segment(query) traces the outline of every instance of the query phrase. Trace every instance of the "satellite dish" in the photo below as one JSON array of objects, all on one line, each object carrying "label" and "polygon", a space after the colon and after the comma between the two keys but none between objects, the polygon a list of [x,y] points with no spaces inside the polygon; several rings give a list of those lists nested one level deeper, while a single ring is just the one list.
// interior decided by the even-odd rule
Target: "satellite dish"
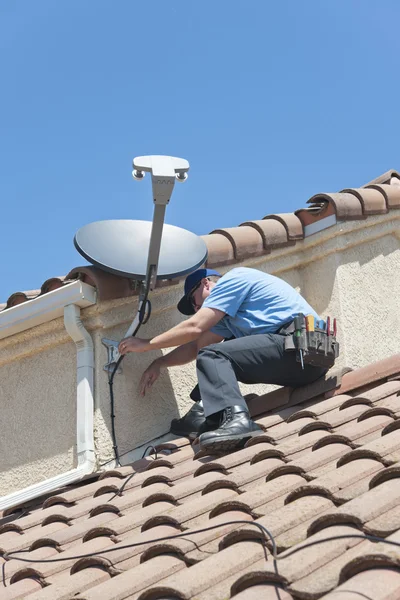
[{"label": "satellite dish", "polygon": [[[86,260],[104,270],[117,275],[139,280],[145,280],[147,273],[153,223],[148,221],[132,220],[107,220],[90,223],[78,230],[74,238],[74,244],[77,250]],[[185,275],[195,270],[204,263],[207,257],[207,247],[204,241],[198,236],[191,232],[176,226],[163,224],[157,271],[157,279],[170,279]]]}]

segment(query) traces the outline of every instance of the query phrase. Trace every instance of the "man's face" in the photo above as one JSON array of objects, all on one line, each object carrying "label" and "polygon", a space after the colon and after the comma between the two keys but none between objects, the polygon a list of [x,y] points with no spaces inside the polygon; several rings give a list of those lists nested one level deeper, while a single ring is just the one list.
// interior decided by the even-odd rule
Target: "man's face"
[{"label": "man's face", "polygon": [[190,300],[194,310],[196,314],[200,309],[203,303],[210,293],[211,289],[210,285],[211,283],[207,278],[203,278],[193,289],[190,295]]}]

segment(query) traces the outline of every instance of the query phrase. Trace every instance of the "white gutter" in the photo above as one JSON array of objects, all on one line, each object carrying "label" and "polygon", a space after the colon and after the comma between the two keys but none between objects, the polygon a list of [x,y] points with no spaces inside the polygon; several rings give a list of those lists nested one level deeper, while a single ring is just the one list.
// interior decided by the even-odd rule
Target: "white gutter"
[{"label": "white gutter", "polygon": [[[0,498],[0,511],[18,505],[55,490],[63,486],[79,481],[86,475],[96,470],[96,464],[93,429],[93,416],[94,406],[93,391],[94,355],[92,338],[84,327],[80,317],[80,307],[76,304],[70,304],[63,307],[65,328],[75,343],[77,351],[77,448],[78,466],[74,469]],[[79,283],[83,286],[94,290],[85,284]],[[56,290],[52,294],[61,290]]]},{"label": "white gutter", "polygon": [[96,290],[91,286],[78,280],[62,287],[0,312],[0,340],[62,316],[64,311],[64,307],[70,304],[74,304],[82,308],[92,305],[96,303]]}]

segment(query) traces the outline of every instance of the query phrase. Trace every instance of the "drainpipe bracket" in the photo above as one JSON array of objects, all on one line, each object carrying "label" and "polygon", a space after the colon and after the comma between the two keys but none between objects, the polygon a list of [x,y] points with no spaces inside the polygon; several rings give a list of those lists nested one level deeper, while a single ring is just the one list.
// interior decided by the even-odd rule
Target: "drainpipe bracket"
[{"label": "drainpipe bracket", "polygon": [[[120,355],[118,349],[119,342],[105,338],[102,338],[102,343],[107,350],[107,357],[108,361],[103,368],[106,372],[112,373],[115,367],[117,361]],[[118,374],[122,373],[122,367],[119,367],[116,372]]]}]

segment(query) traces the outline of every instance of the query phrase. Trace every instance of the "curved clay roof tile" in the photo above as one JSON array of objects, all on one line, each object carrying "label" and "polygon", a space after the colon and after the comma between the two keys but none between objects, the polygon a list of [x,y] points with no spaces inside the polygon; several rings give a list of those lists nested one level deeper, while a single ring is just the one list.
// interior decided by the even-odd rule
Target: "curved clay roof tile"
[{"label": "curved clay roof tile", "polygon": [[345,189],[340,193],[347,193],[352,194],[358,198],[362,204],[363,212],[365,216],[371,215],[382,214],[386,214],[388,211],[384,195],[378,190],[369,188],[368,188],[348,188],[350,189]]},{"label": "curved clay roof tile", "polygon": [[208,249],[207,267],[228,265],[234,263],[235,261],[234,249],[232,243],[228,237],[219,233],[212,233],[207,235],[201,236]]},{"label": "curved clay roof tile", "polygon": [[391,182],[392,178],[396,178],[400,180],[400,174],[397,170],[391,169],[369,182],[363,186],[361,187],[369,187],[370,185],[377,184],[386,184]]},{"label": "curved clay roof tile", "polygon": [[372,184],[366,187],[371,188],[380,191],[385,197],[388,209],[400,209],[400,185],[396,185],[382,184],[380,185],[376,184]]},{"label": "curved clay roof tile", "polygon": [[8,299],[6,304],[6,308],[10,308],[16,306],[34,298],[38,296],[40,292],[39,290],[31,290],[33,291],[21,292],[16,292],[11,295]]},{"label": "curved clay roof tile", "polygon": [[21,304],[27,301],[28,299],[26,295],[22,292],[15,292],[9,297],[7,301],[6,306],[8,308]]},{"label": "curved clay roof tile", "polygon": [[247,226],[252,227],[257,230],[260,234],[262,236],[265,250],[269,251],[272,249],[293,245],[294,242],[289,241],[287,229],[281,221],[274,219],[263,220],[251,221],[242,223],[241,226]]},{"label": "curved clay roof tile", "polygon": [[81,267],[75,267],[69,272],[66,278],[69,279],[79,279],[88,284],[94,287],[96,287],[99,300],[107,300],[125,297],[136,293],[129,279],[112,274],[93,266],[85,266]]},{"label": "curved clay roof tile", "polygon": [[326,201],[320,204],[316,204],[309,208],[305,208],[296,210],[294,214],[297,216],[302,223],[303,227],[310,225],[335,214],[334,206],[332,202],[326,202]]},{"label": "curved clay roof tile", "polygon": [[365,218],[359,198],[352,194],[348,193],[330,193],[328,194],[322,193],[314,196],[306,202],[312,205],[324,203],[331,203],[333,206],[338,220],[356,220]]},{"label": "curved clay roof tile", "polygon": [[42,285],[41,288],[41,294],[44,294],[59,288],[63,286],[66,278],[64,276],[60,277],[55,277],[47,279]]},{"label": "curved clay roof tile", "polygon": [[287,231],[289,241],[290,240],[299,240],[304,238],[303,224],[299,218],[293,213],[284,213],[280,214],[268,215],[262,218],[265,220],[273,219],[276,220],[283,224]]},{"label": "curved clay roof tile", "polygon": [[263,239],[260,233],[252,227],[243,226],[232,228],[227,228],[214,230],[211,234],[220,234],[226,237],[231,243],[233,248],[236,261],[240,261],[253,256],[258,256],[264,253]]}]

